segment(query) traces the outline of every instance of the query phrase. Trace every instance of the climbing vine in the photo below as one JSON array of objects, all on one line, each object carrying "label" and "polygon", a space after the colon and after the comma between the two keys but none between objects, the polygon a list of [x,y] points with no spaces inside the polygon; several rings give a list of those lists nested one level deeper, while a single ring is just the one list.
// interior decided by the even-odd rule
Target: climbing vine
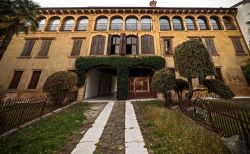
[{"label": "climbing vine", "polygon": [[76,66],[76,70],[78,78],[78,85],[79,87],[84,85],[87,71],[93,68],[104,66],[110,67],[117,70],[117,92],[116,96],[118,100],[123,100],[128,98],[129,90],[129,70],[134,67],[139,66],[143,66],[150,67],[155,70],[157,70],[165,67],[165,60],[163,57],[157,56],[90,56],[86,57],[81,57],[77,59],[75,64]]}]

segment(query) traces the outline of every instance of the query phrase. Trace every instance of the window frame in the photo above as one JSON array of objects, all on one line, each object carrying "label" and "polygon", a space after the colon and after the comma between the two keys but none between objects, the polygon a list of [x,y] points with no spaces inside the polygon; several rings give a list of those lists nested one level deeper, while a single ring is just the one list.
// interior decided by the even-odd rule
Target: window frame
[{"label": "window frame", "polygon": [[[38,69],[35,70],[34,71],[33,69],[32,74],[30,78],[29,83],[27,87],[28,90],[36,90],[39,83],[40,77],[41,79],[42,70]],[[34,76],[34,72],[40,72],[39,76],[38,77],[34,82],[33,80]]]}]

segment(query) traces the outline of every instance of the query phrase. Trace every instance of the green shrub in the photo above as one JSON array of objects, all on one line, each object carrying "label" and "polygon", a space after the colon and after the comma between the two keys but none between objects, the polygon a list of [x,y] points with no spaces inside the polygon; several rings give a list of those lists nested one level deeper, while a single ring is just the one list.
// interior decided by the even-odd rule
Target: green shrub
[{"label": "green shrub", "polygon": [[246,65],[244,71],[245,75],[247,80],[250,81],[250,63]]},{"label": "green shrub", "polygon": [[174,55],[174,61],[176,69],[179,72],[180,76],[181,76],[188,79],[189,89],[188,98],[190,101],[193,95],[192,78],[199,78],[204,79],[209,75],[213,75],[214,73],[213,64],[209,54],[206,48],[203,43],[199,40],[192,39],[188,41],[181,44],[176,47]]},{"label": "green shrub", "polygon": [[206,79],[202,82],[204,82],[204,87],[205,85],[208,89],[208,92],[212,92],[216,94],[225,99],[230,99],[234,97],[235,96],[233,92],[222,82],[218,80],[212,79]]},{"label": "green shrub", "polygon": [[152,89],[156,92],[163,93],[165,98],[166,104],[171,103],[171,93],[170,91],[174,88],[176,83],[175,74],[168,69],[166,68],[159,70],[154,73],[152,80]]},{"label": "green shrub", "polygon": [[74,87],[76,84],[77,79],[75,73],[63,71],[61,71],[59,72],[53,73],[53,74],[49,76],[45,82],[44,87],[43,85],[43,90],[52,101],[55,105],[60,105],[71,91]]}]

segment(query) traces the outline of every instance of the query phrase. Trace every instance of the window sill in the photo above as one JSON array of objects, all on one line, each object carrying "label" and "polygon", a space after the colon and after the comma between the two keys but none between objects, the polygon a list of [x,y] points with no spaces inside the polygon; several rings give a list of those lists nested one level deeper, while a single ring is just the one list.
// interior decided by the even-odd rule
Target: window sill
[{"label": "window sill", "polygon": [[33,58],[41,59],[45,59],[50,57],[47,56],[37,56]]},{"label": "window sill", "polygon": [[36,89],[25,89],[21,91],[28,92],[35,92],[39,90]]},{"label": "window sill", "polygon": [[4,92],[9,93],[17,93],[19,91],[16,89],[8,89]]},{"label": "window sill", "polygon": [[70,58],[74,59],[75,57],[75,59],[81,57],[79,56],[68,56],[68,58]]},{"label": "window sill", "polygon": [[247,56],[249,54],[243,53],[237,53],[234,55],[239,56]]},{"label": "window sill", "polygon": [[20,59],[30,59],[32,57],[30,56],[20,56],[16,58]]},{"label": "window sill", "polygon": [[220,56],[220,54],[219,54],[214,54],[210,56],[215,57]]}]

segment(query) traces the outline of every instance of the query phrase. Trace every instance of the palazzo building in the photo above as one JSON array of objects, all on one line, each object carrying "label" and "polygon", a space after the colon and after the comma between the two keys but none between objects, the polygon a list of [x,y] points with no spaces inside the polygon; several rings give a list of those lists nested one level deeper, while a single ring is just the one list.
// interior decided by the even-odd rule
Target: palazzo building
[{"label": "palazzo building", "polygon": [[[41,93],[43,85],[48,76],[57,71],[75,71],[75,62],[79,56],[114,56],[118,55],[129,56],[160,56],[164,58],[166,63],[165,67],[169,68],[179,76],[175,69],[173,55],[176,46],[190,39],[201,39],[207,48],[215,67],[215,76],[210,78],[215,78],[220,80],[230,87],[237,96],[243,96],[250,95],[250,81],[246,80],[243,70],[250,53],[240,28],[236,20],[237,8],[177,8],[155,7],[80,7],[78,8],[40,8],[39,25],[37,32],[31,32],[27,35],[22,33],[18,36],[14,36],[10,44],[0,62],[0,83],[4,86],[7,96],[13,97],[18,96],[24,96]],[[117,90],[117,86],[116,71],[105,66],[99,66],[92,69],[87,72],[85,86],[80,91],[84,98],[115,94]],[[131,68],[129,75],[130,86],[129,91],[131,97],[155,97],[156,95],[151,91],[150,84],[154,69],[141,67]],[[194,86],[199,86],[198,79],[194,79]]]}]

